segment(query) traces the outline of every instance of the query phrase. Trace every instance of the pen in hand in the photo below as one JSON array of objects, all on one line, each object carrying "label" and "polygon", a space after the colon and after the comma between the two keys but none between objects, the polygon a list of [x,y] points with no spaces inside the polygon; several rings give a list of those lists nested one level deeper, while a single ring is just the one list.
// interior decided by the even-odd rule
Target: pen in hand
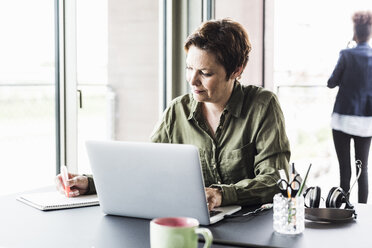
[{"label": "pen in hand", "polygon": [[66,186],[68,178],[68,171],[66,166],[64,165],[62,165],[61,168],[61,174],[64,188],[66,197],[69,197],[70,191],[70,187],[68,186]]}]

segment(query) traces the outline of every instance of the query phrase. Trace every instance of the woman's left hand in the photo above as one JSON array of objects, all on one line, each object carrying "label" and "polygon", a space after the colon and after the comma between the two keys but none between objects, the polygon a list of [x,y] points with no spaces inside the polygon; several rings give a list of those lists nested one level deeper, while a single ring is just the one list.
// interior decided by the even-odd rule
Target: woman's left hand
[{"label": "woman's left hand", "polygon": [[205,188],[207,203],[208,201],[208,209],[211,210],[214,208],[218,207],[221,205],[222,201],[222,193],[220,189],[216,188]]}]

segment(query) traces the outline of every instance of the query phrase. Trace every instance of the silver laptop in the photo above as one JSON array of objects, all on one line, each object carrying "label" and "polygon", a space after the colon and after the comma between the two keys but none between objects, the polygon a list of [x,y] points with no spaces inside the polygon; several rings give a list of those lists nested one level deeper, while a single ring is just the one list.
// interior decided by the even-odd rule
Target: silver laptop
[{"label": "silver laptop", "polygon": [[202,172],[200,164],[198,148],[192,145],[148,143],[115,141],[87,141],[86,145],[97,192],[101,208],[107,214],[151,219],[159,217],[174,216],[184,216],[197,218],[202,225],[209,225],[223,219],[225,215],[231,214],[240,210],[241,206],[230,206],[217,208],[210,212],[208,211]]}]

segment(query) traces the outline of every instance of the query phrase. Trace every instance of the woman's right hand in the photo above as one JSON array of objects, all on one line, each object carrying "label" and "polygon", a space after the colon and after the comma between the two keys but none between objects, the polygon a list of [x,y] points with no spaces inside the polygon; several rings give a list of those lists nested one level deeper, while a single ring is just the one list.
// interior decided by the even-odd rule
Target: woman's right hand
[{"label": "woman's right hand", "polygon": [[[89,185],[88,184],[88,178],[85,176],[77,174],[69,173],[68,174],[68,179],[66,182],[66,186],[70,187],[69,197],[74,197],[85,194],[88,190]],[[62,176],[63,175],[59,174],[55,177],[56,188],[60,193],[65,195],[64,185],[63,181]]]}]

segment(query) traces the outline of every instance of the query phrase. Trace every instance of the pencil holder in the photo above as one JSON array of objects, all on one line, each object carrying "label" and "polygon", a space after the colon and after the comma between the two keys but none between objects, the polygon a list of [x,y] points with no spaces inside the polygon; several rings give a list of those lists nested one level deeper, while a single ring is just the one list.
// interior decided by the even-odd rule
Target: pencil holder
[{"label": "pencil holder", "polygon": [[274,196],[273,203],[273,227],[276,232],[284,234],[299,234],[303,232],[305,228],[304,213],[304,200],[303,196],[296,197],[292,198],[285,197],[280,192]]}]

